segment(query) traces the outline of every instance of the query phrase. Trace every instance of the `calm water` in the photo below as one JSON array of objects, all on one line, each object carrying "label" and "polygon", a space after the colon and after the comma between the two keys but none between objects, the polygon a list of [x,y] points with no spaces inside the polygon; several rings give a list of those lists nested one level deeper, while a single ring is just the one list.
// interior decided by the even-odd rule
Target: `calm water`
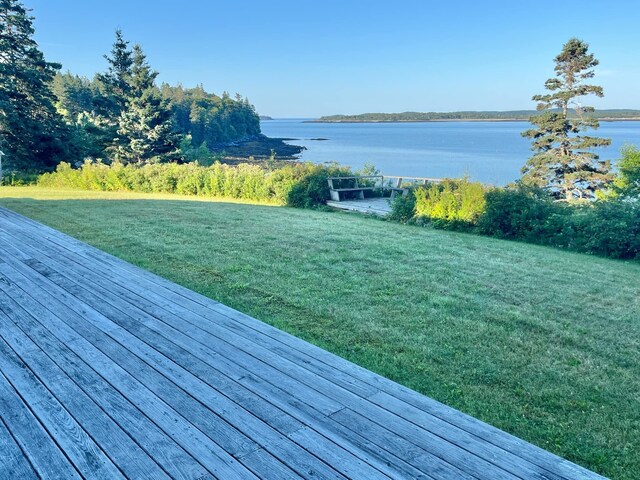
[{"label": "calm water", "polygon": [[[527,122],[460,122],[357,124],[303,123],[303,119],[280,119],[261,122],[263,133],[270,137],[293,138],[290,143],[307,147],[301,158],[318,163],[333,161],[359,169],[367,163],[373,163],[383,174],[425,177],[457,177],[468,173],[472,179],[488,183],[502,185],[519,178],[519,170],[531,155],[529,140],[521,137],[520,133],[530,127]],[[612,145],[600,151],[601,157],[615,160],[619,155],[620,147],[626,143],[640,145],[640,121],[628,122],[602,122],[596,135],[612,139]],[[322,142],[316,138],[327,138]]]}]

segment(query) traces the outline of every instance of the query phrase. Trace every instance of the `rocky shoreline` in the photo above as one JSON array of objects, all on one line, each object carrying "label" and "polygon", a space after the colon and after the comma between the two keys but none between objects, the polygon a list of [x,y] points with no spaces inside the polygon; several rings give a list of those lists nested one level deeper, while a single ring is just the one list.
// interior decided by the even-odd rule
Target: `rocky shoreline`
[{"label": "rocky shoreline", "polygon": [[254,160],[262,160],[269,159],[273,153],[278,160],[298,160],[298,156],[306,147],[288,144],[284,142],[293,140],[294,139],[280,138],[270,138],[262,134],[226,144],[214,147],[215,152],[221,154],[224,160],[230,163],[236,163],[242,159],[249,160],[251,156]]}]

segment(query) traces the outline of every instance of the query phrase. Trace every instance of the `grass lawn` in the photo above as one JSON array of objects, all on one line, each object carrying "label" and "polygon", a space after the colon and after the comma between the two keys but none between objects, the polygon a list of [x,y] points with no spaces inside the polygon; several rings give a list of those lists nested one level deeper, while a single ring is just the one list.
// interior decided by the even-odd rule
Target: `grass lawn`
[{"label": "grass lawn", "polygon": [[640,470],[640,263],[609,260],[547,248],[468,235],[400,225],[350,214],[197,200],[185,197],[92,192],[69,192],[7,187],[0,189],[0,204],[58,229],[113,254],[303,338],[359,364],[609,477],[634,479]]}]

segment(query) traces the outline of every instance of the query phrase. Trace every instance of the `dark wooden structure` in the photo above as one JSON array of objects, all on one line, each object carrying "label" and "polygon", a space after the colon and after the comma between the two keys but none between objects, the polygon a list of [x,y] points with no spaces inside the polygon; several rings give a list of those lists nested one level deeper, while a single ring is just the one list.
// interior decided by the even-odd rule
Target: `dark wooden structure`
[{"label": "dark wooden structure", "polygon": [[341,202],[344,198],[340,194],[349,193],[347,194],[355,193],[358,200],[365,200],[364,192],[377,190],[382,192],[386,191],[390,192],[390,199],[393,200],[397,194],[406,195],[411,187],[433,183],[439,183],[443,179],[433,178],[417,177],[378,175],[362,175],[358,176],[332,177],[327,178],[332,202]]}]

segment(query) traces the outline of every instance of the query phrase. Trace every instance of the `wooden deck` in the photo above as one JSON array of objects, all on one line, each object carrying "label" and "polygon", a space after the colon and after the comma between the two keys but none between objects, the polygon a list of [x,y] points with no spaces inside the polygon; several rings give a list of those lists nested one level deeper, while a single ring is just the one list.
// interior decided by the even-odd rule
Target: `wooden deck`
[{"label": "wooden deck", "polygon": [[0,479],[40,478],[239,479],[250,478],[287,479],[298,478],[333,479],[425,478],[438,479],[582,479],[601,478],[589,471],[234,310],[131,265],[51,229],[4,209],[0,209]]},{"label": "wooden deck", "polygon": [[338,201],[327,201],[328,206],[339,209],[382,216],[387,215],[392,210],[389,202],[389,198],[368,198],[362,200],[358,199],[354,199]]}]

